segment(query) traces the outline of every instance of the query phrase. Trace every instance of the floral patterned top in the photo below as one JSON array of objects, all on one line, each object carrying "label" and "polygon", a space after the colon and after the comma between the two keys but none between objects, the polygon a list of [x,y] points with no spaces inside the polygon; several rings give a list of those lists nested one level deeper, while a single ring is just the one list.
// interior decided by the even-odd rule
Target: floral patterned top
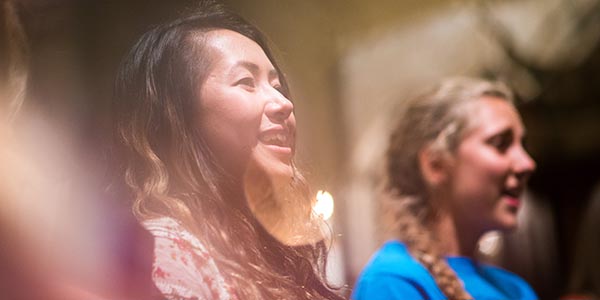
[{"label": "floral patterned top", "polygon": [[233,299],[232,292],[217,267],[214,261],[200,240],[182,227],[176,220],[166,217],[143,221],[143,225],[155,238],[153,271],[152,276],[155,284],[167,299],[172,300],[228,300]]}]

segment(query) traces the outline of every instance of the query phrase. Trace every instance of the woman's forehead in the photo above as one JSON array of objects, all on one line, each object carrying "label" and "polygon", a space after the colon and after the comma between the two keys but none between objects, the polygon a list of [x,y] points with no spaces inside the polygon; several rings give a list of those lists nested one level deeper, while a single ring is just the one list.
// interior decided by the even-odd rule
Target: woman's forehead
[{"label": "woman's forehead", "polygon": [[215,29],[205,34],[205,43],[207,52],[213,62],[213,66],[223,71],[231,71],[237,68],[246,69],[252,72],[259,72],[272,73],[276,70],[264,51],[259,44],[247,37],[237,32],[226,29]]},{"label": "woman's forehead", "polygon": [[209,31],[205,34],[206,44],[208,48],[212,50],[215,54],[227,57],[231,57],[251,59],[251,58],[258,59],[268,59],[262,48],[253,40],[237,32],[226,29],[217,29]]},{"label": "woman's forehead", "polygon": [[465,110],[467,125],[467,130],[472,133],[477,132],[481,134],[492,134],[498,131],[508,128],[512,129],[521,134],[524,130],[523,125],[519,114],[513,104],[503,98],[486,96],[476,101],[471,102],[466,105]]}]

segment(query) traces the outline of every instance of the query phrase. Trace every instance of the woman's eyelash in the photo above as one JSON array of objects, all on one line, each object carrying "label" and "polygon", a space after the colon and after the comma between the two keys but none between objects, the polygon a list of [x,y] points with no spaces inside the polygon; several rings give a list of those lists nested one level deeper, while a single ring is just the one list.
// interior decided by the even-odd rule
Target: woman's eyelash
[{"label": "woman's eyelash", "polygon": [[236,82],[236,85],[244,85],[253,87],[254,85],[254,79],[251,77],[246,77],[241,79]]},{"label": "woman's eyelash", "polygon": [[511,145],[512,141],[512,136],[509,132],[504,134],[498,135],[493,137],[489,140],[489,144],[491,145],[497,149],[502,152],[506,150]]},{"label": "woman's eyelash", "polygon": [[[235,85],[241,85],[251,87],[255,87],[255,81],[253,77],[245,77],[235,82]],[[276,83],[272,84],[272,87],[282,93],[284,92],[284,90],[283,86],[279,83]]]}]

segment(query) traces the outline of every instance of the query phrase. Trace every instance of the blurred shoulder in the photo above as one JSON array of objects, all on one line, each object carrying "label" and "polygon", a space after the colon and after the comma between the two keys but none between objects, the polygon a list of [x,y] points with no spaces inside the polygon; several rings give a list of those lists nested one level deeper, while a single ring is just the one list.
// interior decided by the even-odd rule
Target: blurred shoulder
[{"label": "blurred shoulder", "polygon": [[429,277],[429,273],[420,263],[416,261],[402,242],[394,240],[390,240],[382,245],[382,246],[373,256],[365,268],[364,272],[366,275],[373,274],[380,274],[384,273],[413,278],[425,277]]},{"label": "blurred shoulder", "polygon": [[153,280],[161,292],[169,299],[232,299],[232,291],[204,244],[195,236],[183,227],[177,220],[165,217],[147,220],[142,222],[143,226],[154,236],[155,243],[154,247]]},{"label": "blurred shoulder", "polygon": [[511,296],[511,299],[532,300],[539,299],[531,286],[521,277],[507,270],[495,266],[485,265],[482,268],[483,272],[488,279],[507,294]]},{"label": "blurred shoulder", "polygon": [[194,235],[182,226],[180,222],[175,219],[168,217],[162,217],[160,218],[156,218],[143,221],[142,224],[155,238],[163,238],[187,243],[189,246],[206,253],[206,248],[199,238]]},{"label": "blurred shoulder", "polygon": [[366,299],[443,299],[445,298],[438,289],[435,281],[426,268],[413,258],[404,244],[398,241],[393,240],[385,243],[373,256],[362,272],[356,284],[353,299],[359,300]]}]

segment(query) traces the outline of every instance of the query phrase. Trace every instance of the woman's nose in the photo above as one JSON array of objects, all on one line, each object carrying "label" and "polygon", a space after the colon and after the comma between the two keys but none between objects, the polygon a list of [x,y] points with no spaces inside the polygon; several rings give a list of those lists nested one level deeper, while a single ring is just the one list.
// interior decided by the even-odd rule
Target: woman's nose
[{"label": "woman's nose", "polygon": [[528,153],[525,149],[521,148],[518,154],[516,155],[514,165],[514,170],[518,177],[521,179],[527,180],[530,176],[536,169],[536,164],[532,157]]},{"label": "woman's nose", "polygon": [[276,122],[283,122],[289,118],[293,111],[294,107],[291,101],[278,91],[274,89],[274,91],[270,93],[270,96],[265,108],[265,114],[272,120]]}]

